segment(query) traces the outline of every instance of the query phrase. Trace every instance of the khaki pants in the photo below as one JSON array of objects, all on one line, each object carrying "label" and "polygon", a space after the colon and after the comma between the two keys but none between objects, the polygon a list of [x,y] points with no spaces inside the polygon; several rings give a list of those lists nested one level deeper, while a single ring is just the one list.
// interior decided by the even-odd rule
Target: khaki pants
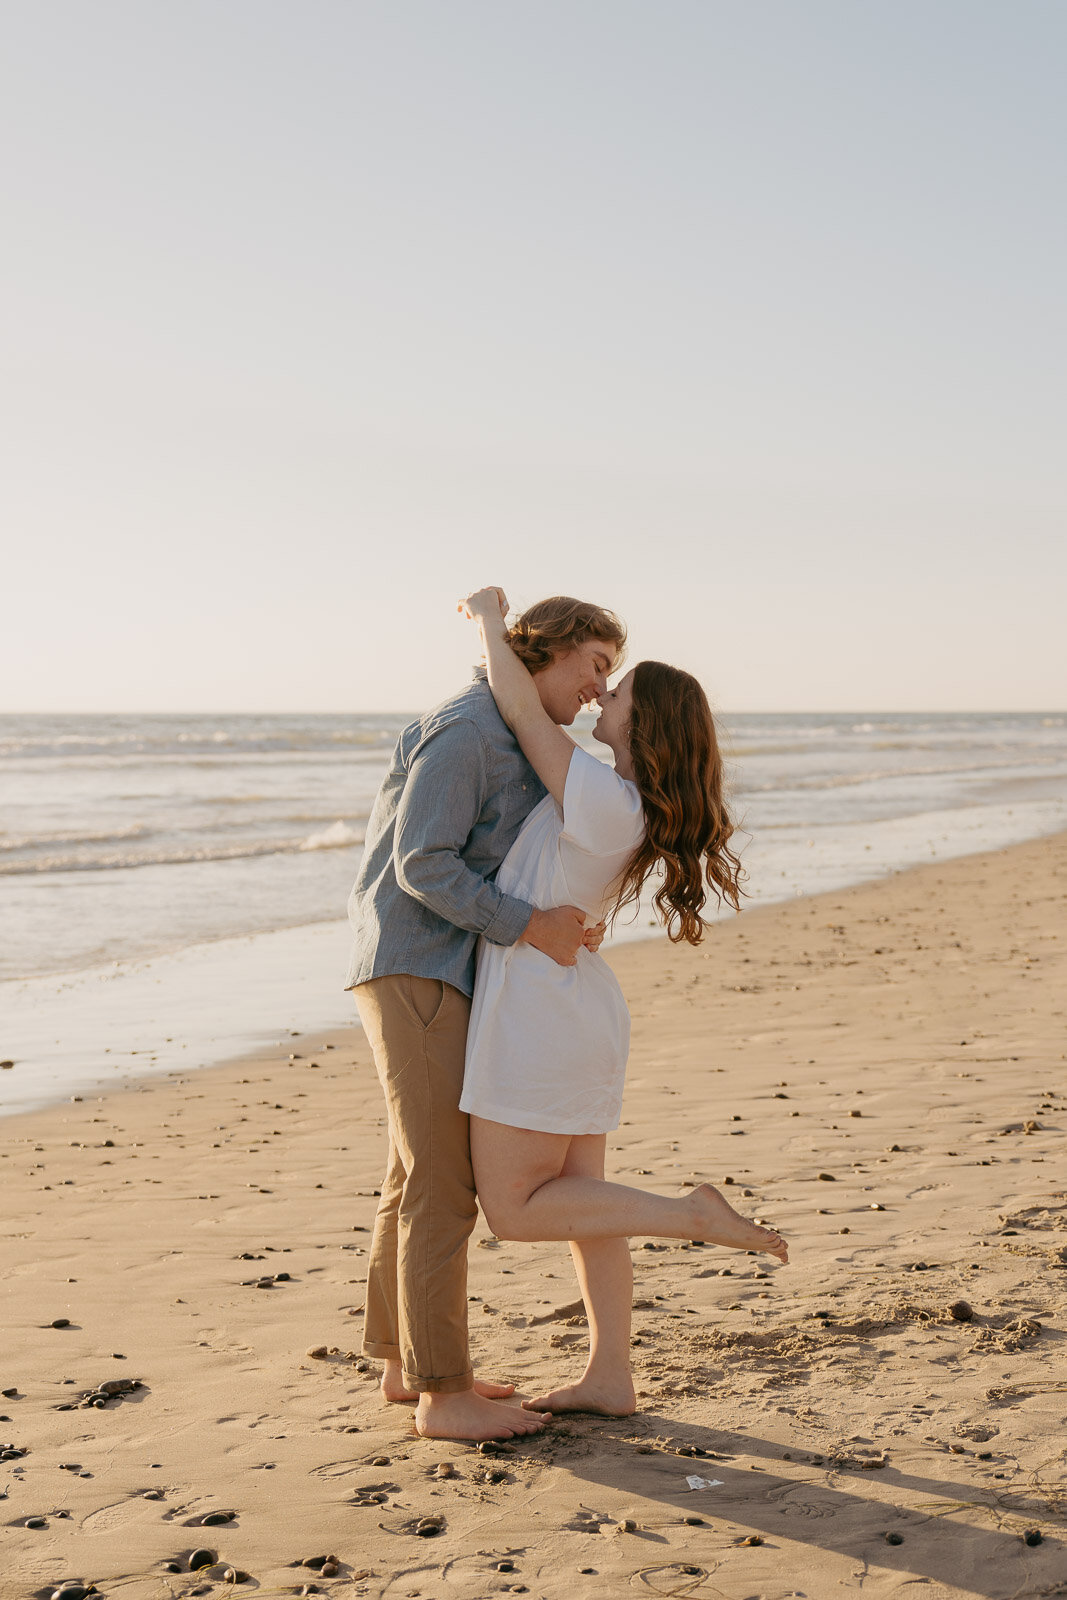
[{"label": "khaki pants", "polygon": [[469,1389],[473,1380],[467,1333],[467,1243],[478,1213],[470,1156],[468,1116],[459,1110],[470,1002],[459,990],[439,980],[399,975],[370,980],[354,990],[360,1018],[371,1045],[388,1112],[389,1156],[376,1218],[368,1270],[363,1352],[374,1359],[400,1359],[406,1386],[413,1390],[448,1393]]}]

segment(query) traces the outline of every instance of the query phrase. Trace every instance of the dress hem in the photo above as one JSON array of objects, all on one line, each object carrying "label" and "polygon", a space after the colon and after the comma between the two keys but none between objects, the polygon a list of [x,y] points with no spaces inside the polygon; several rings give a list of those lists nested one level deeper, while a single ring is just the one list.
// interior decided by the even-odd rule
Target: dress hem
[{"label": "dress hem", "polygon": [[534,1117],[528,1113],[521,1113],[509,1107],[492,1107],[484,1105],[468,1105],[463,1097],[460,1102],[460,1110],[483,1119],[524,1130],[571,1136],[610,1133],[620,1127],[620,1115],[602,1127],[549,1125],[546,1119]]}]

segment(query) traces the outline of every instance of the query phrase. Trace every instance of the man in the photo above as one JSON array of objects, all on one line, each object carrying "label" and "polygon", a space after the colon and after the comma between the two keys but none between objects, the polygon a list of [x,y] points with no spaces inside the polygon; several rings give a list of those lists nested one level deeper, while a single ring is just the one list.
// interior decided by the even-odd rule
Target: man
[{"label": "man", "polygon": [[[583,937],[584,914],[573,905],[539,910],[498,890],[492,880],[528,812],[546,793],[496,709],[483,670],[468,687],[404,729],[370,817],[364,859],[348,905],[355,938],[346,986],[353,989],[385,1095],[389,1122],[389,1152],[368,1267],[363,1353],[386,1363],[381,1388],[387,1401],[416,1401],[416,1429],[425,1436],[482,1440],[537,1431],[544,1418],[502,1404],[514,1386],[475,1382],[469,1359],[466,1300],[466,1250],[477,1212],[470,1158],[468,1116],[458,1111],[478,936],[505,946],[523,939],[563,966],[573,965]],[[512,647],[532,671],[544,707],[560,725],[570,725],[582,706],[600,697],[625,642],[625,629],[611,611],[566,597],[554,597],[525,611],[510,631]]]}]

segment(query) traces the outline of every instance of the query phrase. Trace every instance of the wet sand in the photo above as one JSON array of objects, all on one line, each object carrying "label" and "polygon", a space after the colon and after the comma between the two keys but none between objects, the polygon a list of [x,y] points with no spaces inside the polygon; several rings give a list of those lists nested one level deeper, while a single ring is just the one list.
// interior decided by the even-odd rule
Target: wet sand
[{"label": "wet sand", "polygon": [[[367,1247],[385,1141],[377,1085],[361,1034],[285,1038],[260,1057],[0,1121],[5,1349],[0,1364],[0,1598],[50,1594],[67,1578],[125,1598],[233,1592],[225,1568],[250,1575],[236,1592],[472,1599],[507,1592],[549,1597],[640,1594],[820,1599],[838,1592],[1005,1597],[1067,1593],[1066,1316],[1067,1312],[1067,960],[1067,834],[753,912],[713,928],[698,952],[654,942],[619,947],[611,957],[634,1011],[634,1038],[623,1125],[610,1141],[610,1175],[667,1193],[703,1178],[790,1237],[791,1265],[689,1244],[634,1240],[637,1415],[621,1420],[571,1416],[500,1454],[412,1437],[409,1410],[379,1403],[376,1365],[358,1358]],[[480,1225],[469,1258],[472,1338],[477,1369],[533,1395],[579,1374],[586,1336],[565,1246],[496,1243]],[[222,1558],[206,1575],[187,1571],[197,1547]],[[303,1564],[336,1555],[337,1575]]]}]

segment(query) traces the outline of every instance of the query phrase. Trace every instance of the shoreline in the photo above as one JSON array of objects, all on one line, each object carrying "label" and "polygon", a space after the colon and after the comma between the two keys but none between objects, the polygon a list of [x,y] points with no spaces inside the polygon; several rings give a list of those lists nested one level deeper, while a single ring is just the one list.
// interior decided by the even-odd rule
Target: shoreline
[{"label": "shoreline", "polygon": [[[190,945],[168,954],[122,960],[98,967],[0,982],[0,999],[5,1015],[0,1058],[15,1060],[15,1069],[0,1072],[0,1118],[146,1076],[205,1069],[219,1060],[235,1060],[283,1035],[315,1033],[348,1026],[355,1008],[341,986],[351,940],[346,919],[333,919]],[[752,895],[743,913],[891,879],[931,860],[955,860],[1034,839],[1052,837],[1063,827],[1063,808],[1056,802],[1028,802],[1026,806],[989,805],[854,824],[846,828],[769,830],[746,851]],[[621,924],[610,943],[614,951],[664,937],[641,913],[639,922]],[[1020,815],[1025,810],[1028,830],[1019,840]],[[733,918],[720,910],[717,922]]]},{"label": "shoreline", "polygon": [[[8,1548],[0,1600],[79,1576],[122,1600],[193,1593],[195,1579],[163,1576],[201,1543],[251,1575],[264,1593],[298,1593],[317,1573],[293,1563],[336,1552],[341,1575],[318,1590],[384,1600],[412,1592],[477,1600],[515,1584],[553,1600],[700,1581],[740,1595],[897,1588],[919,1580],[936,1600],[1055,1592],[1067,1547],[1062,1468],[1062,1352],[1067,1334],[1067,1187],[1063,1175],[1067,834],[762,908],[715,926],[697,951],[644,939],[611,952],[635,1021],[622,1126],[609,1139],[609,1176],[668,1192],[710,1178],[743,1210],[774,1222],[791,1241],[790,1267],[686,1243],[634,1240],[636,1416],[563,1418],[493,1461],[466,1445],[413,1439],[406,1410],[379,1404],[375,1365],[358,1358],[367,1245],[386,1138],[373,1064],[358,1029],[284,1040],[259,1055],[0,1121],[7,1215],[3,1274],[9,1314],[1,1440],[26,1453],[0,1463]],[[477,1368],[533,1394],[579,1369],[586,1336],[565,1246],[499,1244],[479,1222],[470,1250],[471,1336]],[[77,1407],[78,1395],[112,1377],[143,1385],[97,1410]],[[414,1535],[418,1516],[444,1518],[434,1541]]]}]

